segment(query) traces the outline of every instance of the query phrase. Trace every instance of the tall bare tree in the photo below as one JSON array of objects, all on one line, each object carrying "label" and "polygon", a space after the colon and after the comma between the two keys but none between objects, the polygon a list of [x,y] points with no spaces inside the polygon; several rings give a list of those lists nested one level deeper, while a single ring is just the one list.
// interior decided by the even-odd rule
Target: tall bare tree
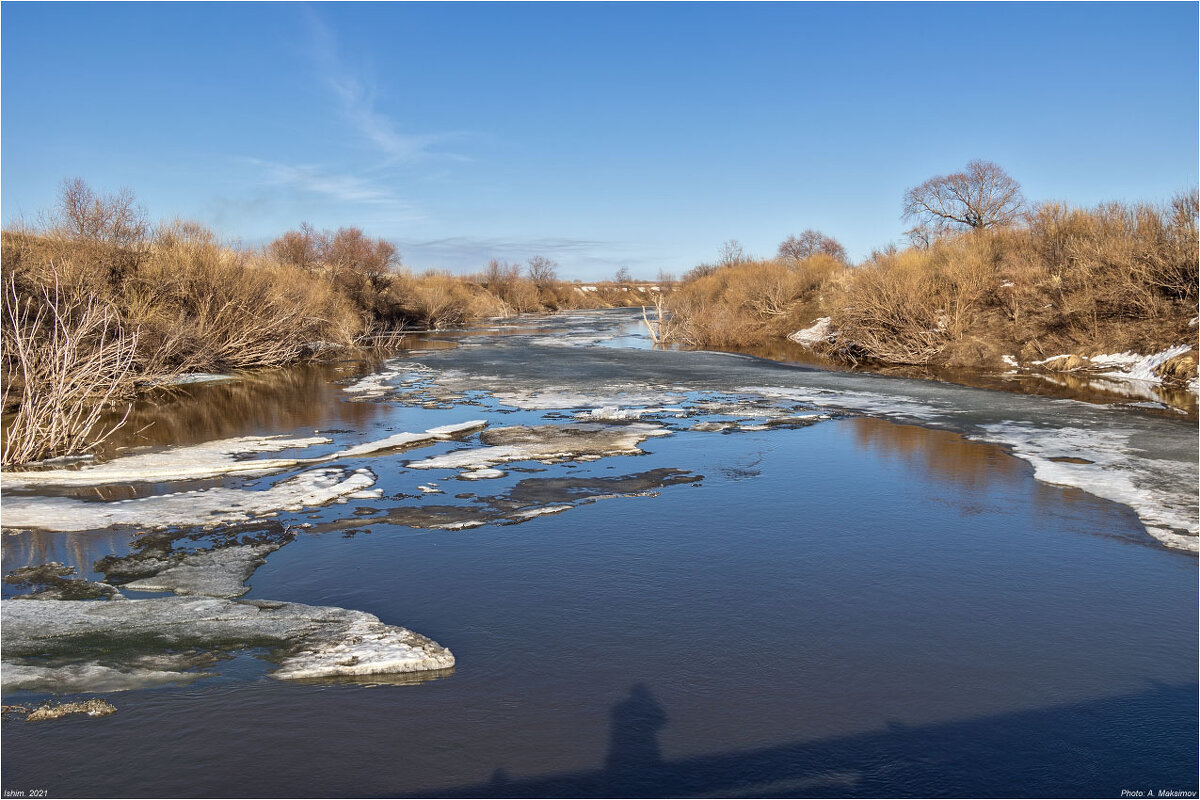
[{"label": "tall bare tree", "polygon": [[126,188],[114,195],[98,195],[83,179],[75,178],[64,181],[60,189],[57,207],[46,227],[52,232],[70,239],[98,242],[127,248],[145,240],[149,229],[144,210],[137,205],[133,193]]},{"label": "tall bare tree", "polygon": [[818,254],[828,255],[844,263],[846,262],[846,252],[843,246],[835,239],[813,229],[807,229],[798,236],[789,236],[779,245],[778,256],[781,260],[799,262]]},{"label": "tall bare tree", "polygon": [[527,274],[530,280],[540,288],[553,283],[557,280],[557,261],[538,255],[531,258],[527,263]]},{"label": "tall bare tree", "polygon": [[1019,183],[993,162],[974,160],[967,164],[965,171],[931,178],[920,185],[907,190],[904,196],[904,218],[918,222],[915,230],[924,228],[935,233],[944,233],[952,230],[981,229],[1008,225],[1017,219],[1024,206],[1024,202]]},{"label": "tall bare tree", "polygon": [[735,239],[730,239],[723,243],[719,249],[718,254],[718,262],[720,266],[731,266],[744,263],[750,260],[740,242]]}]

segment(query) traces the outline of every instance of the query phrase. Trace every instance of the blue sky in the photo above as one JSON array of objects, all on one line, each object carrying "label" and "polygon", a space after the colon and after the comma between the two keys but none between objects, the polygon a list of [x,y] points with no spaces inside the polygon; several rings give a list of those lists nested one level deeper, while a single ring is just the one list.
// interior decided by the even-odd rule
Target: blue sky
[{"label": "blue sky", "polygon": [[101,191],[130,187],[154,219],[179,216],[208,223],[227,239],[258,245],[305,220],[323,229],[352,224],[397,243],[410,267],[474,271],[492,257],[522,261],[537,253],[557,259],[565,277],[606,278],[623,264],[644,278],[714,259],[721,242],[737,238],[751,254],[771,255],[781,239],[811,226],[840,239],[855,259],[902,237],[901,198],[906,188],[980,158],[998,162],[1022,183],[1027,197],[1087,205],[1106,200],[1160,201],[1197,184],[1197,3],[833,4],[561,4],[5,3],[0,11],[2,104],[0,198],[5,223],[49,207],[63,178],[79,176]]}]

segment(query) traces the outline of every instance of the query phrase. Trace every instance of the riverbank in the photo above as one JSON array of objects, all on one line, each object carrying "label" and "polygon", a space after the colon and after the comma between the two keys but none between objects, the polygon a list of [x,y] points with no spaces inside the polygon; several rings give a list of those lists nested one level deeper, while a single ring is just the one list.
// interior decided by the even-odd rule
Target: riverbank
[{"label": "riverbank", "polygon": [[97,427],[109,407],[127,402],[149,386],[169,384],[175,376],[289,365],[349,348],[373,348],[395,342],[402,330],[443,328],[485,318],[537,311],[642,305],[660,290],[649,283],[573,283],[557,280],[552,261],[534,256],[527,267],[493,261],[477,275],[466,277],[430,271],[417,276],[404,269],[393,245],[352,228],[321,232],[302,225],[263,248],[249,249],[221,242],[213,232],[195,223],[174,221],[151,227],[134,207],[131,194],[99,198],[80,182],[66,183],[58,211],[41,224],[2,232],[4,314],[0,316],[3,344],[4,467],[86,452],[111,430]]},{"label": "riverbank", "polygon": [[946,235],[922,246],[876,252],[860,266],[850,266],[821,252],[804,258],[741,262],[698,269],[666,301],[672,316],[663,329],[664,339],[697,346],[739,350],[789,338],[838,363],[970,369],[997,373],[1015,369],[1050,374],[1097,373],[1120,379],[1122,370],[1143,383],[1162,383],[1197,390],[1197,200],[1194,191],[1164,207],[1110,204],[1087,210],[1046,203],[1028,214],[1021,224]]}]

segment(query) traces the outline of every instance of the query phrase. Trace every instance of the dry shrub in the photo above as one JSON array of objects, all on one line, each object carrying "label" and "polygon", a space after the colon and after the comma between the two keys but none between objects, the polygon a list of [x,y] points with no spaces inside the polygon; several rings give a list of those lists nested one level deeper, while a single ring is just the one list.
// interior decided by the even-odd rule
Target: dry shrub
[{"label": "dry shrub", "polygon": [[909,250],[896,255],[884,257],[858,269],[839,283],[829,314],[838,333],[837,352],[851,359],[868,358],[896,363],[927,364],[947,343],[944,314],[936,295],[937,281],[927,268],[929,260],[923,251]]},{"label": "dry shrub", "polygon": [[13,276],[9,276],[4,288],[5,310],[2,318],[3,382],[3,407],[16,406],[16,411],[6,430],[0,462],[5,466],[19,465],[65,453],[77,453],[95,447],[123,423],[123,419],[99,432],[95,430],[109,402],[130,395],[135,383],[134,361],[138,347],[138,336],[121,326],[115,309],[92,296],[64,289],[56,283],[21,297]]},{"label": "dry shrub", "polygon": [[137,385],[180,371],[275,366],[298,360],[317,341],[349,344],[361,328],[361,320],[347,301],[321,276],[220,245],[210,231],[194,223],[176,222],[160,227],[152,240],[128,245],[23,230],[3,233],[3,259],[9,275],[5,300],[5,403],[17,411],[6,440],[6,464],[75,452],[97,443],[96,416],[105,403],[128,393]]},{"label": "dry shrub", "polygon": [[673,319],[672,332],[676,340],[696,345],[731,347],[741,343],[753,343],[779,335],[793,325],[799,309],[810,305],[822,287],[843,270],[845,266],[831,256],[820,254],[797,262],[784,262],[775,260],[744,262],[710,271],[700,271],[700,276],[684,283],[670,295],[668,303]]},{"label": "dry shrub", "polygon": [[392,290],[402,299],[404,311],[409,320],[424,327],[439,329],[463,323],[472,317],[473,296],[469,288],[461,279],[448,274],[431,271],[417,279],[406,273],[392,278]]},{"label": "dry shrub", "polygon": [[1070,352],[1082,354],[1131,350],[1148,353],[1182,342],[1195,342],[1195,331],[1186,324],[1195,314],[1198,285],[1197,194],[1190,191],[1165,206],[1108,204],[1090,210],[1046,203],[1032,210],[1020,225],[975,230],[938,237],[921,247],[877,251],[859,268],[813,270],[790,274],[771,261],[693,270],[670,302],[683,338],[696,344],[751,345],[803,326],[820,316],[829,316],[838,336],[831,352],[846,359],[908,364],[946,363],[983,365],[1009,352],[1027,358]]},{"label": "dry shrub", "polygon": [[350,305],[325,278],[302,272],[298,268],[220,246],[211,232],[193,223],[175,223],[160,231],[139,271],[122,285],[128,321],[148,336],[144,366],[151,371],[164,365],[193,370],[214,370],[282,365],[299,359],[311,344],[322,340],[347,345],[362,327]]}]

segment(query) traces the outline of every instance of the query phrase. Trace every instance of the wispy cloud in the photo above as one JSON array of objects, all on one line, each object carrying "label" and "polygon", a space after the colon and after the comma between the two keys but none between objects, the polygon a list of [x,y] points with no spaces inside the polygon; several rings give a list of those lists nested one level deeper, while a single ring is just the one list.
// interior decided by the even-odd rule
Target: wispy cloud
[{"label": "wispy cloud", "polygon": [[318,195],[344,203],[379,205],[395,205],[403,203],[391,190],[370,179],[354,175],[332,173],[313,165],[292,165],[246,157],[243,162],[257,169],[265,182],[279,186],[285,186],[299,191]]},{"label": "wispy cloud", "polygon": [[315,165],[294,165],[253,158],[240,158],[239,163],[254,174],[256,204],[260,211],[269,203],[315,221],[327,220],[329,224],[340,224],[337,220],[351,220],[354,224],[392,228],[398,224],[409,224],[427,220],[422,211],[387,185],[377,180],[359,175],[331,171]]},{"label": "wispy cloud", "polygon": [[335,34],[310,7],[304,12],[313,37],[313,51],[322,78],[337,99],[342,113],[347,124],[370,144],[390,163],[409,162],[437,156],[454,160],[467,160],[462,155],[434,151],[435,145],[460,135],[456,133],[402,133],[393,120],[376,109],[375,93],[366,80],[343,61]]}]

